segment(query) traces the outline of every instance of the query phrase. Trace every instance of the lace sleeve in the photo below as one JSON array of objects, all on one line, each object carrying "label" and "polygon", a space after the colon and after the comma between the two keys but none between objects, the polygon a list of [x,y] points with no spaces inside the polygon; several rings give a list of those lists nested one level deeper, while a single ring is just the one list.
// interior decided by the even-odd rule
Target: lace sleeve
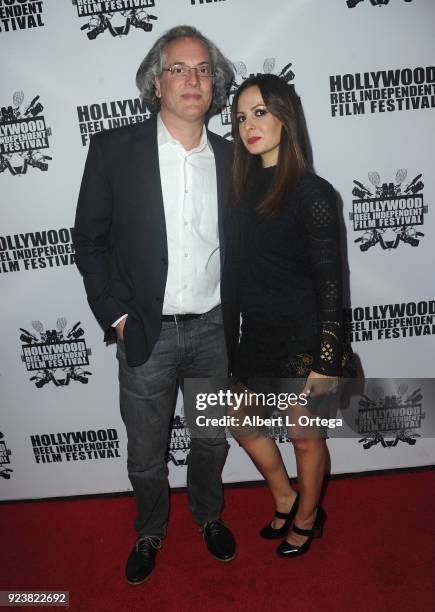
[{"label": "lace sleeve", "polygon": [[307,233],[308,242],[307,246],[309,251],[316,295],[319,346],[317,351],[314,355],[312,370],[325,375],[334,376],[340,373],[342,346],[342,295],[341,264],[339,234],[339,224],[336,195],[331,185],[319,177],[311,176],[304,181],[301,202],[301,209]]}]

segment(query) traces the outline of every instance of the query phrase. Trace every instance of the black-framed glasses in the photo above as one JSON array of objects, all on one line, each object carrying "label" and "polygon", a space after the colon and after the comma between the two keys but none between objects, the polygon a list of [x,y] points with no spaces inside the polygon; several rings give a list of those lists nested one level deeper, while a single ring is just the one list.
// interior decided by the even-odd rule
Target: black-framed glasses
[{"label": "black-framed glasses", "polygon": [[178,63],[180,64],[175,64],[166,68],[163,68],[163,71],[169,72],[172,77],[181,78],[187,78],[190,74],[190,70],[195,70],[199,78],[210,78],[216,76],[212,71],[211,64],[201,64],[195,67],[191,67],[185,64]]}]

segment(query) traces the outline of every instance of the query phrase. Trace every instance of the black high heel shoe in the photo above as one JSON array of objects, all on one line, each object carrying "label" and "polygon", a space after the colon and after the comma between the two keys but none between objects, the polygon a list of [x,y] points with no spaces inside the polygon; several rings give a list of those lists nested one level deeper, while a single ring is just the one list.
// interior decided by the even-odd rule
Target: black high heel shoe
[{"label": "black high heel shoe", "polygon": [[277,555],[284,558],[295,557],[305,554],[309,550],[311,543],[314,538],[321,538],[323,534],[323,528],[326,518],[326,514],[321,506],[317,506],[317,513],[312,529],[302,529],[293,524],[292,530],[297,534],[309,538],[301,545],[295,545],[283,540],[277,548]]},{"label": "black high heel shoe", "polygon": [[276,529],[272,527],[270,523],[263,528],[260,532],[260,536],[265,539],[279,539],[286,536],[292,522],[297,512],[298,507],[299,503],[299,492],[298,492],[294,501],[291,510],[287,513],[283,513],[275,510],[275,518],[285,519],[285,524],[281,527]]}]

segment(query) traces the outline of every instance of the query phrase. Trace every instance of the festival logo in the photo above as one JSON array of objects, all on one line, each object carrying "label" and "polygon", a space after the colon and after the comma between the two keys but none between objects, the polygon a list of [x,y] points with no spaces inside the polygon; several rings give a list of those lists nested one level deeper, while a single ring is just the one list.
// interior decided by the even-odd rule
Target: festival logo
[{"label": "festival logo", "polygon": [[119,100],[80,106],[77,108],[79,127],[82,144],[84,147],[88,143],[91,134],[104,130],[142,122],[148,119],[151,114],[143,100],[139,98]]},{"label": "festival logo", "polygon": [[28,371],[33,373],[30,379],[39,390],[51,381],[56,387],[69,385],[72,380],[86,385],[92,373],[84,368],[89,365],[89,355],[91,355],[91,349],[87,348],[84,337],[84,331],[79,321],[68,330],[66,318],[58,318],[57,323],[57,329],[44,329],[42,322],[38,320],[32,322],[32,326],[37,335],[23,328],[20,328],[20,339],[22,343],[22,353],[21,358]]},{"label": "festival logo", "polygon": [[0,478],[4,479],[9,480],[13,471],[10,467],[10,463],[11,449],[7,448],[6,443],[4,439],[4,434],[0,431]]},{"label": "festival logo", "polygon": [[400,303],[358,307],[344,310],[344,333],[346,342],[364,342],[376,340],[388,340],[400,338],[421,337],[435,334],[435,300],[416,302]]},{"label": "festival logo", "polygon": [[[221,121],[223,126],[231,126],[231,107],[234,96],[239,86],[248,78],[255,75],[255,73],[249,73],[246,65],[243,61],[233,63],[235,70],[235,78],[232,83],[229,90],[227,106],[221,111]],[[265,58],[263,65],[263,73],[272,74],[276,74],[287,83],[289,83],[295,78],[295,74],[291,68],[292,64],[291,62],[287,63],[279,72],[273,72],[275,68],[276,62],[276,58]],[[224,135],[225,138],[230,139],[231,137],[231,132],[229,132]]]},{"label": "festival logo", "polygon": [[421,66],[414,68],[402,68],[341,75],[330,75],[330,93],[331,115],[335,118],[347,116],[382,113],[409,110],[419,110],[435,108],[435,66],[422,67]]},{"label": "festival logo", "polygon": [[0,109],[0,173],[8,170],[13,176],[26,174],[30,166],[45,172],[48,168],[47,161],[53,159],[49,156],[44,154],[40,151],[49,147],[48,137],[51,136],[51,128],[46,127],[45,117],[41,114],[44,108],[37,95],[28,103],[24,104],[24,94],[21,90],[13,94],[13,104]]},{"label": "festival logo", "polygon": [[385,448],[395,447],[400,442],[415,446],[416,438],[421,436],[414,430],[422,428],[421,422],[425,417],[422,406],[423,397],[420,387],[410,392],[408,384],[398,384],[397,391],[389,396],[381,387],[374,387],[372,398],[365,394],[361,395],[358,406],[358,414],[356,422],[358,434],[365,436],[359,440],[365,450],[380,444]]},{"label": "festival logo", "polygon": [[30,271],[47,268],[73,265],[75,261],[74,248],[72,237],[72,228],[60,228],[40,231],[0,236],[0,273],[20,272],[26,270]]},{"label": "festival logo", "polygon": [[30,436],[31,443],[35,461],[38,464],[44,464],[68,462],[87,461],[106,459],[113,459],[120,458],[119,447],[120,443],[118,433],[115,428],[106,429],[50,433],[36,434]]},{"label": "festival logo", "polygon": [[168,450],[168,461],[170,461],[176,466],[183,466],[187,465],[188,455],[191,445],[191,441],[189,431],[186,425],[186,421],[184,415],[175,415],[172,421],[172,425],[169,449]]},{"label": "festival logo", "polygon": [[[390,0],[370,0],[370,1],[373,6],[381,6],[388,5],[390,1]],[[350,8],[354,8],[360,3],[364,1],[365,0],[346,0],[347,2],[347,6]],[[414,0],[403,0],[406,2],[411,2]]]},{"label": "festival logo", "polygon": [[424,216],[428,211],[428,207],[424,203],[422,174],[418,174],[406,183],[407,169],[399,169],[396,173],[394,181],[382,182],[378,172],[369,172],[368,177],[371,187],[367,186],[355,179],[352,195],[356,197],[352,202],[352,211],[348,215],[353,224],[354,231],[361,234],[354,242],[359,244],[361,252],[367,252],[370,248],[378,246],[383,250],[390,250],[397,249],[400,244],[404,243],[412,247],[417,247],[424,234],[415,228],[424,225]]},{"label": "festival logo", "polygon": [[43,0],[2,0],[0,3],[0,32],[8,32],[18,30],[24,30],[44,26],[42,19],[43,4]]},{"label": "festival logo", "polygon": [[125,36],[131,31],[131,28],[140,29],[146,32],[150,32],[154,26],[153,21],[158,20],[155,15],[148,13],[146,9],[151,8],[155,6],[155,0],[71,0],[77,9],[78,16],[87,18],[86,23],[80,29],[86,31],[88,39],[93,40],[106,31],[114,37]]}]

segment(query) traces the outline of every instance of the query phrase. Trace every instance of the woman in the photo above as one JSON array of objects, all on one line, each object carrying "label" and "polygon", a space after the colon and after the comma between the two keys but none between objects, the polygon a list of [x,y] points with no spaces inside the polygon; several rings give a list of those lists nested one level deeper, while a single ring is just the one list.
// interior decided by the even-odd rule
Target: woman
[{"label": "woman", "polygon": [[304,125],[299,101],[293,89],[277,76],[264,74],[247,79],[235,94],[232,109],[233,136],[235,141],[234,188],[234,213],[229,237],[228,254],[230,261],[227,271],[237,292],[237,300],[242,316],[242,333],[236,353],[234,375],[248,389],[256,391],[278,389],[280,378],[300,378],[301,389],[309,398],[308,410],[301,404],[287,410],[296,427],[287,429],[295,450],[299,489],[297,494],[291,487],[279,450],[273,439],[257,431],[246,436],[236,429],[235,435],[266,479],[274,499],[276,511],[274,520],[260,531],[263,538],[285,538],[278,547],[277,554],[282,557],[294,557],[306,553],[314,537],[320,537],[326,516],[322,507],[318,505],[327,461],[327,452],[323,430],[315,426],[304,428],[297,426],[299,415],[316,416],[321,408],[321,396],[336,391],[341,357],[341,269],[336,196],[331,185],[311,172],[304,150]]}]

